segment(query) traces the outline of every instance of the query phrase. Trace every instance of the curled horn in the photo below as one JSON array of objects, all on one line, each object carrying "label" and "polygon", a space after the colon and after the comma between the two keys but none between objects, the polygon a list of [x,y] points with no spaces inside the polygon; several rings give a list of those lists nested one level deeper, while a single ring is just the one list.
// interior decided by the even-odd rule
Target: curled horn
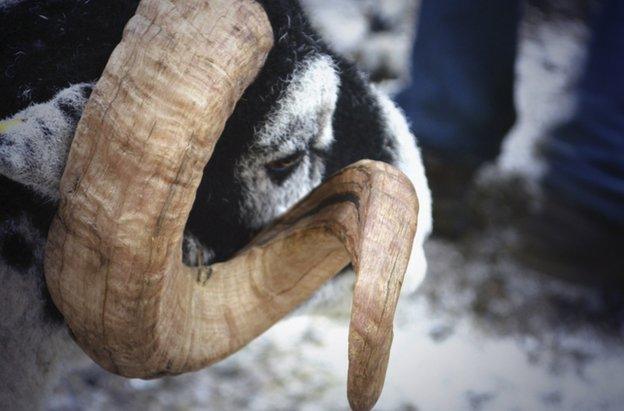
[{"label": "curled horn", "polygon": [[45,271],[48,288],[78,344],[103,368],[127,377],[149,378],[197,370],[236,352],[298,306],[351,261],[357,274],[350,327],[348,395],[353,410],[371,409],[382,390],[391,344],[393,316],[416,228],[417,200],[412,186],[403,174],[386,164],[366,160],[347,167],[309,195],[228,262],[190,268],[182,263],[182,235],[205,167],[228,118],[246,87],[254,80],[273,44],[272,30],[264,10],[254,0],[143,0],[126,29],[87,105],[76,134],[61,185],[61,205],[50,230],[46,248]]}]

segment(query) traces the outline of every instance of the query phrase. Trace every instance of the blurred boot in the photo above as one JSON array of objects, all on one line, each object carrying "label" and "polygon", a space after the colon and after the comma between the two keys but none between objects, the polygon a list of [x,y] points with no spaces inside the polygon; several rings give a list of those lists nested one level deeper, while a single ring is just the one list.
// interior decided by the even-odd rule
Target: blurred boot
[{"label": "blurred boot", "polygon": [[624,227],[617,226],[600,216],[590,213],[551,195],[547,195],[544,199],[541,209],[538,213],[529,215],[519,226],[520,236],[516,254],[520,260],[546,274],[552,275],[569,281],[591,285],[621,287],[624,283]]},{"label": "blurred boot", "polygon": [[455,238],[465,233],[469,220],[464,207],[472,178],[479,164],[497,157],[503,137],[516,119],[513,101],[513,85],[519,11],[519,1],[478,0],[467,2],[459,0],[422,0],[412,58],[411,85],[395,98],[410,120],[413,131],[423,151],[423,158],[433,196],[434,234]]},{"label": "blurred boot", "polygon": [[458,162],[452,163],[432,150],[422,149],[423,160],[432,195],[433,231],[433,235],[451,239],[458,239],[468,233],[469,229],[474,223],[474,218],[468,205],[473,192],[473,181],[478,165]]}]

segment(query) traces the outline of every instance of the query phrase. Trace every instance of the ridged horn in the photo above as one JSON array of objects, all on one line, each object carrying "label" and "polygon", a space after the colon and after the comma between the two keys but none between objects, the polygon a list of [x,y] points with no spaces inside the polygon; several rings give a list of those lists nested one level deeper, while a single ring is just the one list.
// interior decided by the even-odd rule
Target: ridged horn
[{"label": "ridged horn", "polygon": [[236,102],[261,69],[274,38],[264,9],[252,0],[142,0],[96,86],[80,120],[61,184],[61,202],[48,236],[45,263],[46,282],[77,343],[103,368],[127,377],[149,378],[197,370],[236,352],[298,306],[351,261],[357,274],[350,328],[348,394],[352,409],[371,409],[381,392],[388,360],[394,312],[416,229],[417,201],[412,185],[402,173],[386,164],[362,160],[329,179],[229,261],[202,267],[187,267],[182,262],[182,236],[205,166]]}]

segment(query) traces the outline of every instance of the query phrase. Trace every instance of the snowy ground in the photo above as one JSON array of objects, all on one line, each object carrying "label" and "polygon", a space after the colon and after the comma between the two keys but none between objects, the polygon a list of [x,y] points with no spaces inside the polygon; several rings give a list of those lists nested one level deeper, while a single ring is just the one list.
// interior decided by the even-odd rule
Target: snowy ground
[{"label": "snowy ground", "polygon": [[[417,294],[400,302],[396,320],[395,338],[385,388],[377,408],[383,410],[624,410],[624,295],[615,291],[602,291],[566,284],[525,267],[509,252],[517,234],[511,226],[494,225],[458,243],[432,239],[427,246],[430,269],[426,281]],[[152,381],[128,380],[113,376],[88,363],[81,369],[66,372],[48,404],[47,410],[346,410],[346,391],[348,301],[326,309],[321,315],[294,317],[280,324],[238,354],[209,369],[194,374]],[[580,66],[585,54],[586,29],[577,22],[563,21],[545,28],[538,17],[523,24],[524,35],[518,67],[519,121],[506,144],[506,150],[496,167],[505,172],[516,172],[533,178],[540,172],[531,150],[533,143],[568,112],[572,103],[568,93],[578,75],[572,68]],[[369,18],[376,2],[348,0],[339,1],[305,0],[317,20],[327,37],[336,39],[334,46],[375,72],[377,61],[392,62],[393,79],[403,79],[407,64],[401,57],[409,47],[398,43],[395,57],[380,57],[366,48],[379,39],[378,53],[386,53],[385,45],[410,37],[403,23],[389,24],[393,28],[387,32],[371,30]],[[415,10],[415,1],[392,0],[388,13],[384,19],[396,22],[397,15],[408,21],[409,14],[400,10]],[[331,10],[352,16],[349,20],[331,14]]]},{"label": "snowy ground", "polygon": [[[384,392],[378,404],[380,410],[620,410],[624,402],[624,324],[622,306],[605,304],[610,298],[595,291],[566,285],[523,267],[504,251],[509,233],[488,233],[462,244],[434,240],[429,243],[430,274],[420,292],[399,304],[394,343]],[[333,307],[322,316],[299,316],[282,323],[238,354],[211,368],[194,374],[148,382],[122,379],[90,366],[67,375],[57,388],[48,406],[48,410],[143,410],[346,410],[346,349],[348,310],[347,304]]]}]

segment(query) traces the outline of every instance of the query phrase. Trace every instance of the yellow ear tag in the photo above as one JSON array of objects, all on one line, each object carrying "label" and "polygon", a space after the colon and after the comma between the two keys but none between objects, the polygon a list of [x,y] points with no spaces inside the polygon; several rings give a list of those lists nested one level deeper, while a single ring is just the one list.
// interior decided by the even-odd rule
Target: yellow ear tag
[{"label": "yellow ear tag", "polygon": [[10,129],[23,123],[25,121],[22,119],[10,119],[12,120],[1,121],[0,124],[0,134],[6,133],[11,130]]}]

